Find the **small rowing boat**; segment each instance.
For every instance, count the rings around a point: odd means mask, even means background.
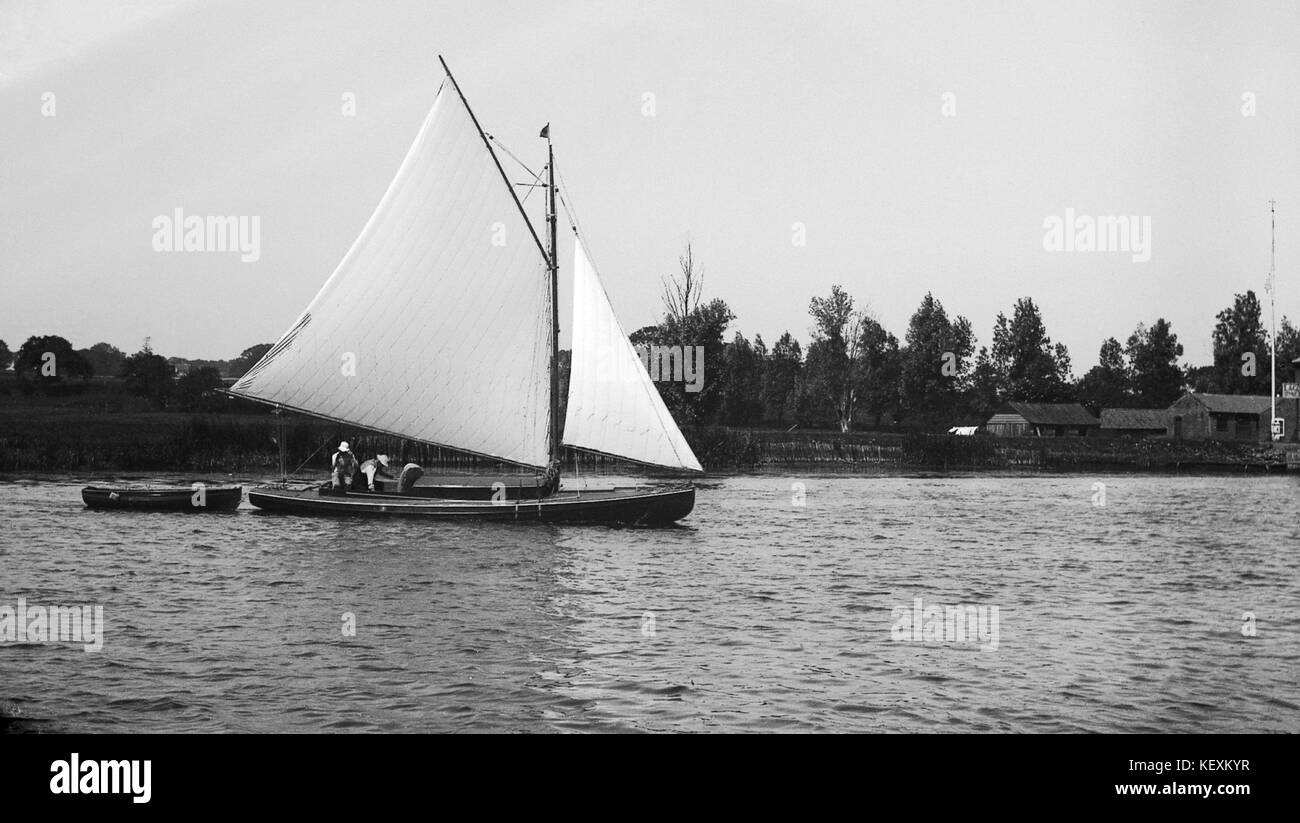
[[[238,507],[242,499],[242,485],[225,485],[209,486],[198,482],[189,486],[124,486],[110,487],[88,486],[82,489],[82,498],[87,508],[104,509],[168,511],[232,511]]]

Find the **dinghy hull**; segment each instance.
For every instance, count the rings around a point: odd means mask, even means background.
[[[238,508],[242,499],[242,486],[209,486],[204,488],[201,496],[194,487],[101,487],[89,486],[82,489],[82,500],[88,508],[97,509],[155,511],[186,511],[190,512],[231,511]]]
[[[420,517],[450,520],[481,519],[504,521],[578,522],[638,525],[664,525],[673,523],[689,515],[694,506],[695,490],[693,486],[673,489],[616,489],[608,491],[560,492],[540,500],[505,500],[495,503],[488,501],[433,499],[378,493],[322,495],[317,487],[295,488],[260,487],[249,490],[249,500],[255,506],[266,511],[307,515],[328,515],[382,517]]]

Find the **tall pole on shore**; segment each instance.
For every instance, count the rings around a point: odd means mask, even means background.
[[[1270,298],[1270,326],[1271,406],[1270,429],[1270,443],[1273,439],[1272,428],[1277,417],[1276,408],[1276,340],[1275,315],[1275,200],[1270,200],[1271,226],[1271,253],[1270,270],[1267,280],[1267,288]]]

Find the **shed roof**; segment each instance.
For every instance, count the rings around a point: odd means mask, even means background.
[[[1191,396],[1200,401],[1212,413],[1247,414],[1258,414],[1271,405],[1271,398],[1264,396],[1217,394],[1190,392]]]
[[[1078,403],[1030,403],[1013,401],[1006,405],[1034,425],[1051,425],[1092,426],[1099,425],[1099,420]]]
[[[1108,408],[1101,411],[1100,424],[1103,429],[1166,429],[1170,425],[1171,413],[1165,409],[1112,409]]]

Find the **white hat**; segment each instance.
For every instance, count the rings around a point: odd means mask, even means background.
[[[389,467],[389,456],[382,454],[377,455],[377,459],[380,464],[385,467]]]
[[[342,441],[339,446],[339,452],[348,452],[350,449],[349,445],[347,441]]]

